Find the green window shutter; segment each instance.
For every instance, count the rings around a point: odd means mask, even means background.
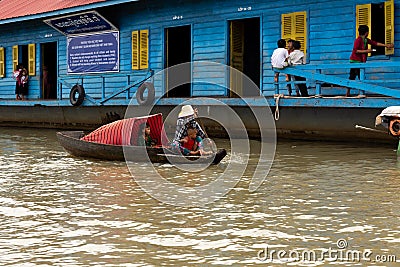
[[[132,31],[132,70],[138,70],[139,68],[139,31]]]
[[[385,15],[385,43],[388,44],[393,44],[394,42],[394,1],[392,0],[391,1],[387,1],[384,3]],[[394,53],[394,48],[385,48],[385,55],[393,55]]]
[[[13,67],[13,71],[16,70],[18,63],[19,59],[18,56],[19,58],[18,51],[18,45],[16,45],[12,47],[12,57]]]
[[[140,69],[144,69],[148,68],[149,64],[149,30],[141,30],[140,33]]]
[[[356,37],[358,37],[358,29],[360,25],[366,25],[369,27],[370,31],[370,36],[372,36],[371,27],[371,4],[366,4],[362,5],[357,5],[356,8]],[[372,46],[368,45],[368,49],[372,48],[370,47]],[[367,56],[371,56],[370,52]]]
[[[4,47],[0,47],[0,77],[5,77],[5,58]]]
[[[36,55],[35,44],[28,44],[28,72],[29,76],[35,76],[36,59]]]

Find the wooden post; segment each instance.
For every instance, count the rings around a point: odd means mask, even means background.
[[[365,68],[360,68],[360,81],[366,80],[365,79]],[[361,96],[365,96],[365,91],[363,90],[359,90],[359,95]]]
[[[400,157],[400,137],[399,140],[397,152],[397,156]]]
[[[316,91],[315,95],[316,97],[320,97],[322,96],[321,83],[322,82],[317,81],[316,84]],[[322,74],[321,73],[321,69],[316,69],[316,73]]]
[[[274,81],[275,89],[275,94],[278,95],[279,93],[279,77],[278,75],[278,79],[275,83]],[[276,70],[274,73],[275,76],[276,72]]]
[[[129,88],[126,92],[126,99],[128,99],[129,101],[130,97],[130,90]],[[130,75],[127,75],[127,86],[131,85],[130,84]]]
[[[62,82],[59,83],[59,84],[58,99],[61,100],[63,99],[62,94]]]
[[[105,98],[105,77],[103,76],[101,76],[102,82],[101,87],[102,85],[101,89],[102,95],[102,100],[106,99]]]

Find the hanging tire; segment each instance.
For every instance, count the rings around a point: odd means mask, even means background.
[[[149,105],[153,104],[155,97],[155,89],[153,84],[151,83],[146,82],[139,86],[136,93],[136,98],[139,105]],[[147,88],[147,96],[145,99],[144,94],[144,93],[146,90]]]
[[[70,103],[74,106],[79,106],[83,103],[85,96],[85,92],[83,86],[78,84],[73,86],[70,92]]]
[[[390,133],[394,136],[400,136],[400,119],[392,119],[390,122],[389,129]]]

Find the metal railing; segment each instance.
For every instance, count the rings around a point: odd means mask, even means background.
[[[125,98],[130,100],[131,94],[137,91],[135,90],[131,91],[132,88],[140,86],[143,83],[153,77],[155,71],[150,69],[143,78],[132,82],[131,80],[133,75],[127,74],[118,74],[102,75],[96,78],[101,80],[101,100],[95,99],[86,93],[85,98],[94,104],[98,105],[102,105],[106,102],[112,99],[125,92],[126,92]],[[63,94],[63,86],[64,84],[69,91],[75,84],[79,84],[83,86],[85,83],[84,76],[80,76],[76,77],[58,77],[59,85],[59,90],[58,95],[60,100],[62,100]],[[122,77],[126,77],[126,83],[127,85],[107,95],[106,88],[106,78],[120,78]],[[73,84],[72,84],[66,80],[70,81],[75,79],[77,81]]]

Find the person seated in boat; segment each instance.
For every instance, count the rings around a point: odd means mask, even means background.
[[[150,130],[150,126],[147,122],[140,125],[139,128],[137,144],[139,146],[146,146],[150,147],[154,145],[154,142],[151,137],[150,134],[151,128]]]
[[[183,148],[182,153],[185,155],[201,155],[202,147],[202,138],[196,134],[199,132],[194,127],[190,126],[189,126],[187,130],[187,136],[180,140],[180,142]]]
[[[172,142],[171,147],[177,152],[183,153],[184,148],[182,145],[181,140],[188,135],[188,128],[191,127],[197,130],[197,135],[202,139],[207,138],[205,133],[196,120],[197,114],[197,109],[193,109],[192,105],[183,105],[180,112],[178,115],[178,118],[176,124],[176,129],[174,138]]]

